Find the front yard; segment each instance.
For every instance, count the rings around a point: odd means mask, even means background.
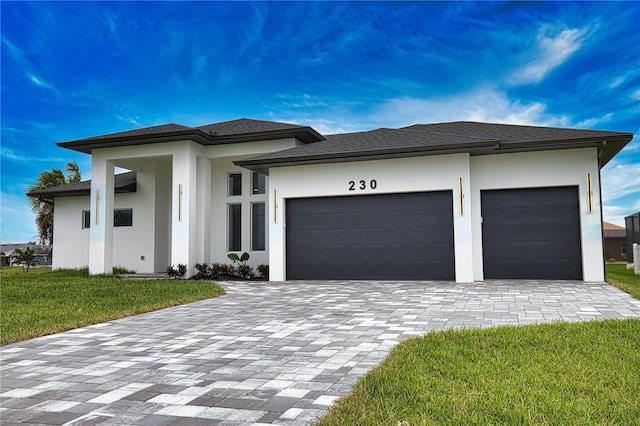
[[[0,271],[1,288],[0,309],[0,344],[5,344],[123,317],[222,295],[224,291],[221,287],[209,281],[181,280],[131,280],[119,279],[114,276],[89,276],[87,270],[71,270],[51,272],[49,268],[35,268],[25,274],[20,267],[3,267]]]
[[[523,425],[598,424],[638,424],[640,410],[640,319],[573,322],[512,327],[439,331],[403,341],[393,349],[384,361],[358,381],[351,393],[339,399],[318,422],[317,426],[340,425],[385,425],[402,426],[447,424],[468,425],[516,424]],[[623,265],[607,265],[607,281],[640,299],[640,278]]]

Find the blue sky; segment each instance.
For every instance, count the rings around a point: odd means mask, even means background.
[[[86,178],[90,177],[90,156],[56,147],[55,142],[170,122],[198,125],[244,117],[309,124],[323,134],[444,121],[467,120],[632,131],[635,139],[602,171],[604,215],[607,221],[623,224],[623,217],[640,209],[640,2],[542,2],[510,3],[476,2],[194,2],[1,2],[1,242],[32,241],[37,233],[24,192],[40,172],[76,160]]]

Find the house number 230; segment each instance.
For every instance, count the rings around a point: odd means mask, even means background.
[[[348,182],[348,190],[350,191],[354,191],[357,189],[361,190],[365,190],[368,188],[367,187],[374,190],[377,188],[377,182],[374,178],[367,183],[365,180],[361,180],[357,182],[352,180]]]

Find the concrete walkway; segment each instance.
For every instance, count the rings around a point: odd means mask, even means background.
[[[236,425],[259,424],[307,425],[326,411],[336,398],[349,392],[355,380],[380,362],[393,346],[403,339],[437,329],[545,322],[640,317],[640,301],[606,284],[575,282],[493,282],[469,284],[433,282],[390,283],[340,282],[268,284],[227,283],[227,296],[145,314],[1,347],[0,421],[4,426],[16,423],[86,425]]]

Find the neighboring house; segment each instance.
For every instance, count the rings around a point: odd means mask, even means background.
[[[51,265],[52,263],[51,258],[47,252],[47,250],[37,244],[29,243],[9,244],[0,244],[0,250],[2,254],[1,259],[1,266],[15,266],[20,265],[17,259],[16,249],[19,249],[23,251],[29,248],[34,249],[34,258],[38,266],[39,265]]]
[[[604,252],[604,260],[608,262],[612,259],[616,261],[627,261],[627,241],[625,228],[608,222],[603,222]]]
[[[53,268],[89,266],[91,273],[109,272],[113,266],[123,266],[141,272],[163,272],[167,265],[187,264],[191,270],[197,262],[228,262],[227,252],[250,252],[252,266],[268,262],[272,281],[304,279],[450,280],[469,282],[487,279],[572,279],[603,282],[604,276],[599,170],[632,139],[632,133],[468,122],[439,123],[324,136],[308,126],[256,120],[242,119],[196,127],[168,124],[66,142],[57,145],[92,155],[92,181],[32,193],[55,202]],[[114,177],[115,166],[136,172]]]

